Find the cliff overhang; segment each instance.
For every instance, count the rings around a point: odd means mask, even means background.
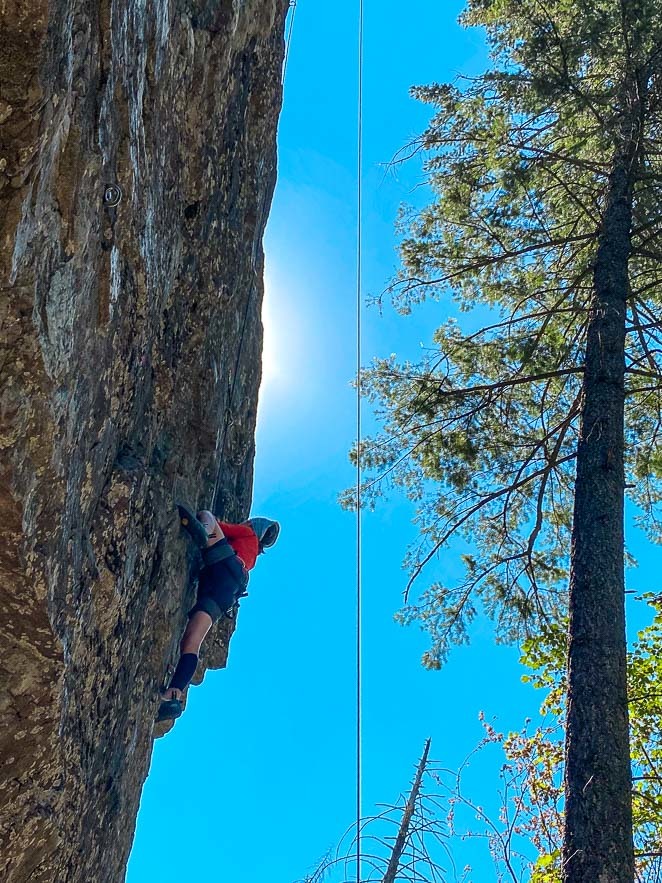
[[[140,794],[150,761],[159,686],[172,659],[193,598],[197,558],[179,527],[174,501],[210,506],[230,520],[246,516],[250,502],[261,345],[262,238],[275,180],[275,136],[280,103],[286,0],[103,0],[95,5],[76,0],[9,0],[0,11],[0,624],[3,648],[0,660],[0,878],[8,883],[116,883],[124,878]],[[224,666],[233,622],[227,620],[204,650],[203,668]]]

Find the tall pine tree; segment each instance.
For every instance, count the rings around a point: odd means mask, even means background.
[[[435,109],[430,126],[413,148],[423,153],[435,199],[425,210],[403,217],[402,270],[389,291],[397,307],[406,313],[418,301],[452,291],[469,321],[447,321],[435,334],[435,348],[420,365],[380,359],[362,375],[362,387],[382,418],[383,432],[363,442],[358,453],[367,475],[363,499],[370,500],[395,483],[418,502],[421,542],[410,552],[411,582],[454,535],[468,537],[474,549],[465,556],[466,578],[456,585],[433,584],[401,616],[421,621],[433,639],[425,664],[437,666],[451,643],[466,640],[468,624],[481,607],[492,615],[502,638],[518,638],[569,609],[564,868],[565,883],[631,883],[633,876],[624,604],[624,496],[627,488],[642,510],[644,523],[656,533],[662,462],[658,443],[662,424],[659,309],[662,290],[662,5],[652,0],[470,0],[463,23],[486,28],[494,67],[482,76],[458,84],[415,88],[414,94]]]

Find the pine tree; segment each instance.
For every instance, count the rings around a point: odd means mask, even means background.
[[[383,431],[356,450],[367,475],[363,498],[372,504],[390,483],[404,488],[417,503],[421,542],[410,554],[411,583],[452,537],[465,536],[473,546],[465,557],[466,577],[459,585],[434,584],[401,613],[403,621],[420,620],[434,641],[424,663],[439,666],[451,643],[467,640],[467,626],[481,607],[494,618],[500,637],[516,640],[569,611],[564,870],[566,883],[633,880],[624,603],[624,496],[627,488],[642,510],[642,521],[655,534],[660,493],[660,326],[662,186],[661,139],[662,6],[651,0],[471,0],[463,22],[486,28],[494,67],[472,81],[416,88],[413,94],[434,108],[434,118],[413,150],[423,153],[435,199],[426,209],[403,217],[402,270],[388,291],[404,313],[418,301],[451,291],[468,320],[447,322],[435,333],[435,348],[420,365],[380,359],[361,375],[362,388],[383,420]]]

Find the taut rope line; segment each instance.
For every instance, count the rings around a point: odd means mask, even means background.
[[[357,444],[356,479],[356,536],[357,558],[356,591],[356,646],[357,668],[356,693],[356,716],[357,720],[356,735],[356,848],[357,856],[356,865],[357,883],[361,883],[361,826],[362,792],[361,784],[362,768],[362,711],[361,704],[362,682],[362,530],[361,507],[362,502],[361,489],[362,472],[361,465],[361,445],[362,425],[361,421],[362,385],[361,367],[362,363],[362,315],[361,306],[362,284],[362,201],[363,179],[362,175],[363,153],[363,19],[364,15],[363,0],[358,0],[358,74],[357,97],[357,227],[356,310],[356,422]]]
[[[285,79],[291,43],[297,4],[297,0],[290,0],[289,5],[289,24],[285,41],[285,45],[282,75],[282,82],[284,83]]]

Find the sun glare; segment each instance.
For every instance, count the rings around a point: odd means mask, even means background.
[[[300,324],[291,304],[282,296],[282,290],[268,273],[265,277],[265,291],[262,310],[262,318],[264,330],[262,361],[262,392],[266,389],[271,392],[277,389],[290,388],[297,373],[297,364],[301,358],[300,344],[299,340]]]
[[[271,304],[270,290],[267,279],[265,281],[265,292],[262,310],[262,318],[264,330],[262,357],[262,389],[273,384],[279,378],[279,363],[277,357],[277,333],[276,324],[273,317],[273,308]]]

